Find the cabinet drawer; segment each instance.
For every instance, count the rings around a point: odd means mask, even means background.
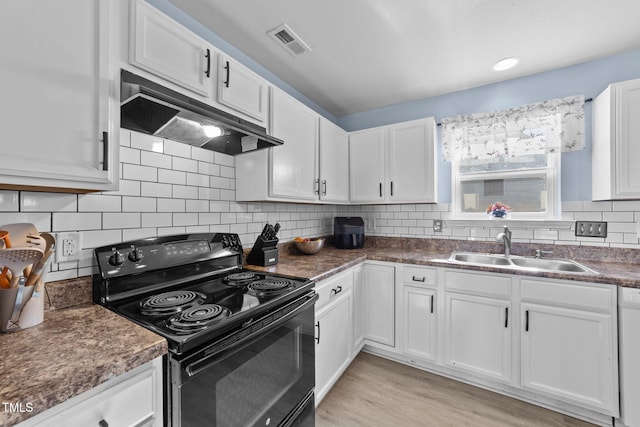
[[[405,284],[420,285],[435,286],[437,278],[437,269],[413,266],[409,266],[405,265],[403,268],[403,281]]]
[[[607,312],[610,312],[615,305],[616,293],[616,286],[604,287],[598,287],[594,285],[586,284],[561,283],[526,279],[521,280],[521,297],[522,301],[533,302],[543,302],[547,304],[589,309]]]
[[[510,276],[486,274],[477,272],[471,273],[457,271],[445,270],[445,288],[450,291],[456,291],[481,295],[484,295],[501,298],[510,298],[512,293],[511,286],[511,280]]]
[[[330,278],[317,283],[315,290],[319,297],[318,301],[316,303],[316,311],[341,293],[353,287],[353,271],[349,269],[349,271],[342,273]]]

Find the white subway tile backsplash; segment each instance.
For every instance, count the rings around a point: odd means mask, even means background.
[[[221,166],[220,169],[220,176],[224,177],[233,178],[235,177],[235,169],[234,167],[226,166]]]
[[[186,204],[184,199],[157,199],[157,212],[185,212],[186,208]]]
[[[141,213],[133,212],[131,213],[103,213],[102,224],[102,229],[114,229],[135,228],[139,228],[141,225]]]
[[[214,152],[214,163],[225,166],[234,167],[235,167],[234,157],[233,156],[222,153]]]
[[[78,211],[78,196],[75,194],[38,192],[30,192],[22,191],[20,194],[20,210],[23,212],[51,212],[74,211]],[[18,192],[15,192],[15,201],[11,200],[10,206],[15,204],[15,211],[18,210],[17,196]],[[11,210],[3,208],[3,192],[0,192],[0,210]]]
[[[191,147],[192,150],[191,155],[191,159],[202,161],[200,162],[213,163],[214,161],[214,151],[204,149],[199,147]]]
[[[213,188],[225,189],[229,189],[230,187],[230,180],[229,178],[214,176],[209,177],[210,182],[209,186]]]
[[[198,223],[201,225],[207,225],[220,224],[221,220],[221,213],[217,212],[208,212],[204,213],[199,213],[198,218]]]
[[[122,178],[127,179],[133,180],[146,181],[157,182],[158,178],[158,172],[157,168],[146,166],[127,164],[122,164]]]
[[[185,208],[187,212],[208,212],[209,210],[209,202],[206,200],[186,200],[186,203]]]
[[[172,160],[171,156],[166,154],[147,151],[141,151],[140,154],[140,165],[150,166],[160,168],[170,169],[172,165]]]
[[[207,175],[194,173],[187,173],[186,182],[188,186],[210,187],[209,186],[209,178],[211,178]]]
[[[120,162],[125,163],[136,164],[140,164],[140,150],[126,147],[120,147]]]
[[[122,229],[122,240],[125,241],[135,240],[153,237],[156,237],[157,233],[156,232],[156,228],[139,228],[135,229]]]
[[[19,211],[19,195],[18,191],[14,191],[0,190],[0,211],[11,212],[15,212]]]
[[[172,169],[177,170],[188,172],[194,172],[194,173],[198,171],[198,161],[190,159],[178,157],[173,157],[172,164]]]
[[[172,196],[172,184],[149,182],[141,182],[141,196],[148,197],[162,197],[166,198]]]
[[[156,199],[149,197],[138,197],[122,196],[122,212],[156,212]]]
[[[198,225],[198,214],[190,212],[191,213],[173,213],[173,226],[191,226]]]
[[[105,194],[83,194],[78,196],[78,212],[117,212],[122,210],[122,196],[117,196]]]
[[[164,153],[176,157],[191,158],[191,145],[185,144],[164,139]]]
[[[158,152],[162,153],[164,149],[164,141],[160,138],[150,135],[134,132],[130,132],[130,144],[131,148],[135,148],[148,151]]]
[[[172,221],[173,217],[171,212],[161,212],[157,213],[141,213],[141,226],[146,228],[157,227],[168,227],[173,225]]]
[[[132,196],[140,196],[140,181],[120,179],[119,182],[119,191],[112,191],[103,193],[109,195]]]
[[[36,212],[32,213],[28,212],[6,212],[8,213],[0,212],[0,226],[3,225],[17,223],[33,223],[39,231],[51,231],[51,221],[52,213],[48,212]]]
[[[158,169],[158,182],[165,183],[182,185],[186,185],[186,172],[181,171],[177,171],[166,169]]]
[[[612,222],[634,222],[634,212],[603,212],[603,221]]]
[[[100,230],[102,227],[102,214],[98,212],[88,213],[78,213],[54,212],[52,215],[52,231],[56,232],[61,231],[73,231]],[[38,231],[42,231],[37,225]]]
[[[173,185],[172,189],[173,199],[197,199],[199,194],[198,187],[189,186],[183,185]]]
[[[199,161],[198,164],[198,173],[209,175],[218,176],[220,175],[220,165]]]

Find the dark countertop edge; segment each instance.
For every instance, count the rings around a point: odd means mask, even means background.
[[[11,378],[11,374],[4,373],[0,382],[3,402],[29,403],[33,405],[33,412],[10,412],[0,411],[0,426],[12,426],[44,412],[131,370],[166,354],[168,350],[167,341],[162,337],[112,312],[107,322],[118,322],[109,329],[120,330],[134,330],[137,338],[145,338],[144,342],[140,339],[129,347],[137,347],[130,351],[110,354],[105,356],[104,352],[97,354],[89,361],[74,365],[69,369],[74,372],[64,378],[64,383],[60,383],[61,378],[57,375],[47,376],[46,370],[30,377],[38,379],[27,386],[19,384],[19,392],[16,392],[15,382],[24,379],[24,375],[18,374],[18,378]],[[86,310],[104,310],[107,314],[111,311],[94,303],[85,303],[71,307],[45,312],[45,319],[43,323],[21,331],[0,335],[0,341],[11,341],[11,335],[19,336],[12,341],[37,340],[40,335],[49,331],[54,332],[51,323],[76,316]],[[31,366],[21,365],[21,371],[34,372],[47,369],[42,365],[48,365],[48,361],[36,360]],[[112,336],[104,336],[103,341],[127,339],[115,334]],[[2,368],[7,369],[7,363],[1,361]],[[96,316],[95,322],[102,322],[101,318]],[[51,352],[55,350],[48,346],[46,352]],[[28,360],[34,361],[33,353]],[[35,329],[41,327],[40,332]],[[42,358],[47,358],[46,353]]]

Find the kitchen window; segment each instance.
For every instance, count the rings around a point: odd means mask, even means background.
[[[560,179],[561,153],[584,149],[584,99],[581,95],[532,104],[501,111],[446,118],[442,121],[443,130],[442,135],[444,158],[452,163],[452,208],[454,217],[462,219],[489,219],[493,217],[487,213],[488,207],[498,203],[509,206],[502,215],[512,219],[545,220],[560,219]]]

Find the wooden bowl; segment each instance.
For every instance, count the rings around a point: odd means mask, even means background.
[[[297,249],[301,252],[308,255],[312,255],[317,253],[323,248],[325,239],[323,238],[312,238],[307,241],[302,242],[294,239],[294,243]]]

